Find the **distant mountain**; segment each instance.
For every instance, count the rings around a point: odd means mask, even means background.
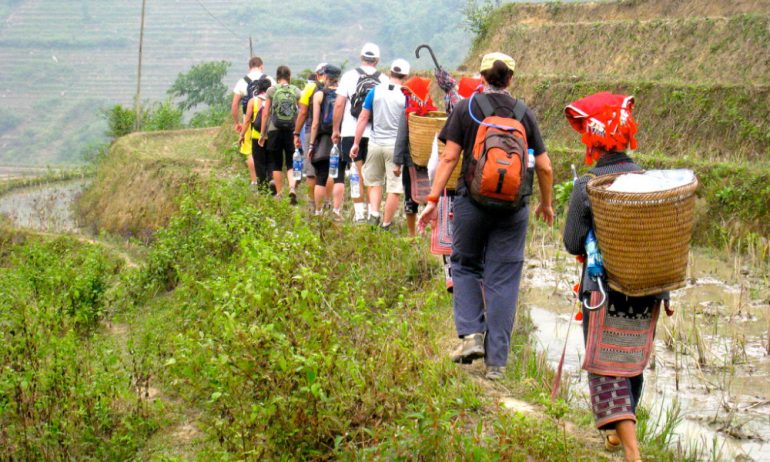
[[[400,57],[408,59],[419,69],[433,66],[428,56],[415,63],[413,49],[422,42],[432,44],[441,61],[451,68],[462,62],[470,44],[470,35],[462,28],[464,0],[363,0],[338,0],[334,2],[264,0],[257,2],[245,0],[147,0],[142,99],[160,100],[179,73],[200,62],[225,59],[233,63],[228,86],[244,73],[249,54],[249,36],[253,36],[254,52],[266,61],[266,70],[272,73],[278,64],[287,64],[296,71],[312,67],[320,61],[353,63],[363,42],[374,41],[381,46],[384,62]],[[0,0],[0,162],[16,164],[76,162],[85,147],[104,140],[105,122],[96,114],[99,109],[116,103],[131,104],[136,87],[136,71],[141,0]]]

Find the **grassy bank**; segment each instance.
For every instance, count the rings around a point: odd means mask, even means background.
[[[119,139],[112,145],[109,155],[99,162],[93,184],[83,195],[78,204],[79,211],[85,222],[94,229],[147,240],[166,223],[169,218],[177,209],[176,199],[184,189],[191,188],[209,176],[213,167],[228,159],[212,144],[212,138],[218,133],[218,129],[193,129],[167,132],[137,133]]]

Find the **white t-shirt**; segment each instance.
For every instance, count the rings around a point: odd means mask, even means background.
[[[244,78],[239,79],[234,88],[233,93],[242,95],[242,97],[247,95],[248,85]],[[257,70],[250,71],[247,75],[253,82],[261,78],[265,74],[261,71],[257,69]],[[272,77],[268,76],[266,77],[271,81],[272,85],[276,85],[275,81]]]
[[[370,139],[371,142],[382,146],[395,146],[400,121],[405,110],[406,102],[406,98],[402,91],[401,85],[390,83],[378,85],[370,90],[364,102],[363,108],[369,110],[372,114],[373,123]]]
[[[357,119],[351,115],[351,97],[355,94],[356,88],[360,75],[355,67],[343,74],[338,85],[337,94],[347,98],[341,129],[341,137],[354,137],[357,124]],[[366,73],[370,75],[377,71],[376,67],[361,64],[360,68]],[[387,75],[380,73],[380,81],[386,84],[389,80]],[[367,138],[370,136],[370,127],[367,126],[362,137]]]

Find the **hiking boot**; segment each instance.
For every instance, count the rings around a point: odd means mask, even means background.
[[[366,218],[362,217],[361,218],[357,218],[354,220],[354,224],[359,225],[367,224],[368,222],[368,220]]]
[[[296,192],[294,191],[290,191],[289,196],[291,205],[296,205],[298,204]]]
[[[505,368],[501,366],[488,366],[486,370],[485,378],[489,380],[501,380],[504,376]]]
[[[380,226],[380,229],[387,232],[391,232],[391,233],[395,232],[395,228],[392,222],[385,225],[384,224]]]
[[[381,217],[377,216],[370,215],[367,221],[368,224],[374,227],[378,227],[380,223],[380,218]]]
[[[341,223],[344,222],[344,218],[341,213],[342,212],[337,211],[333,211],[332,216],[332,220],[337,223]]]
[[[472,363],[476,359],[483,358],[485,355],[484,342],[484,333],[476,333],[464,336],[460,344],[451,355],[452,360],[457,363],[468,364]]]
[[[274,180],[270,180],[269,183],[269,189],[272,195],[275,196],[277,195],[277,190],[276,185]]]

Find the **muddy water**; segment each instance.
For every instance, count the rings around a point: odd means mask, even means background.
[[[89,180],[75,180],[36,187],[19,189],[4,195],[0,196],[0,214],[6,217],[17,227],[49,232],[75,232],[80,230],[72,207],[77,197],[83,190]]]
[[[701,449],[704,458],[715,452],[724,460],[770,461],[770,357],[766,353],[770,292],[765,274],[742,274],[731,265],[712,258],[700,256],[693,258],[688,286],[672,294],[672,305],[678,310],[672,319],[662,315],[656,337],[654,368],[646,371],[643,404],[652,413],[652,421],[663,418],[664,413],[678,402],[681,408],[682,421],[675,430],[674,445]],[[580,369],[583,351],[582,325],[573,319],[575,305],[571,295],[571,283],[577,279],[576,265],[552,248],[539,245],[540,258],[531,261],[525,272],[524,297],[534,324],[539,345],[553,365],[557,366],[567,337],[564,374],[576,402],[588,408],[586,376]]]

